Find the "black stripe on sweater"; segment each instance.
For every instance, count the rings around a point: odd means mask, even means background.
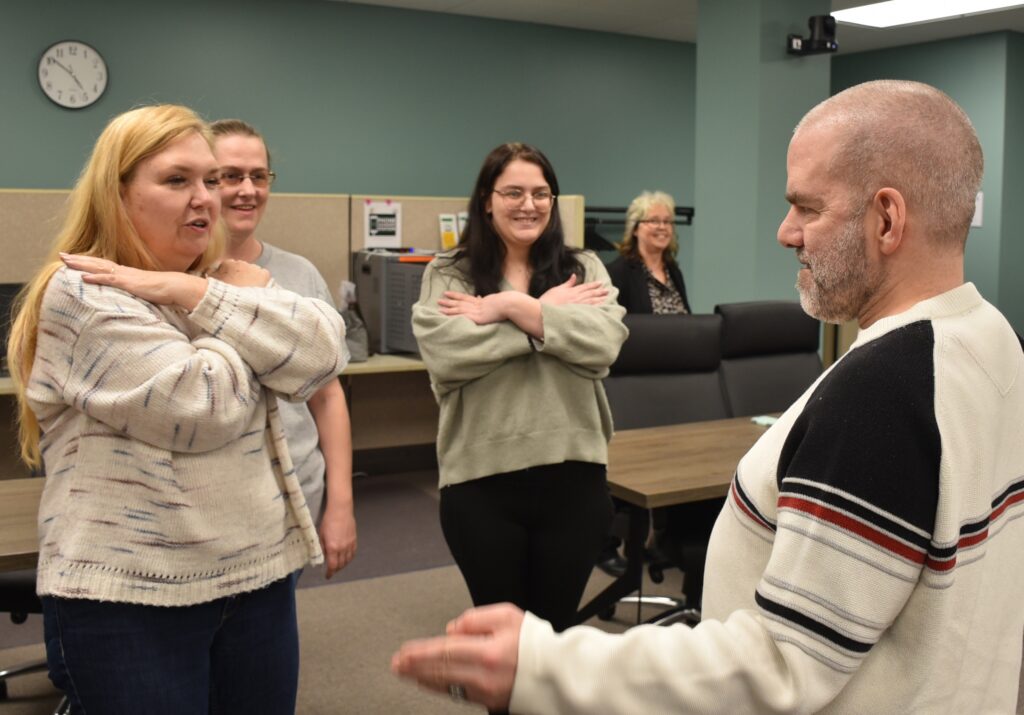
[[[758,591],[755,591],[755,599],[758,606],[763,610],[801,629],[811,632],[830,643],[838,649],[860,654],[867,654],[874,644],[853,639],[840,633],[831,627],[806,614],[772,600],[768,598]]]

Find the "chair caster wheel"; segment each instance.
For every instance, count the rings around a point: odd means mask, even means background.
[[[600,621],[610,621],[614,619],[615,613],[615,607],[611,606],[605,610],[598,613],[597,615]]]
[[[2,680],[4,681],[0,681],[0,701],[4,701],[8,699],[8,689],[6,680]]]
[[[664,581],[664,574],[661,568],[650,567],[649,571],[649,575],[653,583],[659,584]]]

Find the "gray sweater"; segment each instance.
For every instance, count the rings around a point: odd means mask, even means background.
[[[26,395],[42,429],[41,449],[47,474],[40,511],[39,594],[167,606],[189,605],[261,587],[310,562],[322,559],[314,527],[289,457],[274,394],[302,401],[344,368],[341,318],[329,305],[275,288],[237,288],[211,279],[205,296],[192,312],[154,305],[116,289],[87,284],[80,273],[62,267],[52,278],[42,302],[37,351]]]
[[[628,333],[621,320],[626,310],[616,303],[616,292],[601,261],[591,252],[579,256],[586,270],[585,282],[599,281],[611,288],[604,305],[542,305],[545,341],[533,341],[511,321],[479,326],[463,316],[445,317],[436,305],[445,290],[474,293],[463,271],[442,257],[430,264],[424,275],[419,302],[413,307],[413,327],[440,409],[437,443],[441,487],[503,472],[571,460],[606,464],[607,444],[612,434],[612,420],[602,382]]]

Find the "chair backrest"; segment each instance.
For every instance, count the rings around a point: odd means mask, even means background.
[[[720,317],[716,315],[671,315],[629,314],[623,320],[631,332],[604,382],[616,429],[628,429],[724,418],[728,414],[718,374],[720,362]]]
[[[717,305],[714,312],[722,317],[721,346],[722,361],[721,370],[723,389],[732,416],[756,415],[783,411],[803,393],[821,373],[822,365],[818,352],[821,325],[804,312],[797,301],[758,301]]]

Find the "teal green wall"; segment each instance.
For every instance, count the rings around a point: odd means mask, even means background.
[[[1020,235],[1020,206],[1024,191],[1020,170],[1022,113],[1020,87],[1023,67],[1018,56],[1015,82],[1009,82],[1008,47],[1020,47],[1020,36],[1012,33],[994,33],[891,49],[834,57],[832,69],[832,87],[834,93],[863,81],[892,78],[926,82],[944,91],[962,106],[973,122],[981,142],[985,157],[983,226],[970,229],[965,258],[965,277],[976,284],[983,295],[1009,315],[1012,309],[1018,314],[1014,325],[1019,329],[1024,327],[1018,306],[1007,304],[1001,272],[1012,271],[1019,276],[1024,265],[1019,248],[1013,268],[1006,264],[1004,251],[1010,240]],[[1016,123],[1009,123],[1008,101],[1012,95],[1017,106]],[[1011,194],[1003,173],[1009,170],[1013,175],[1016,194]],[[1015,204],[1016,215],[1009,224],[1006,211]],[[1017,161],[1007,161],[1012,144]]]
[[[171,102],[191,105],[207,117],[242,116],[265,133],[273,154],[281,191],[429,195],[467,195],[486,152],[501,141],[520,140],[536,144],[551,157],[564,193],[583,193],[591,204],[624,204],[645,187],[671,191],[682,205],[692,205],[693,179],[695,49],[694,45],[534,25],[316,0],[236,0],[155,2],[151,0],[3,0],[0,23],[0,188],[59,188],[71,186],[95,138],[110,117],[140,103]],[[46,46],[63,39],[82,39],[102,52],[109,66],[110,84],[107,94],[91,108],[70,112],[50,103],[36,85],[36,64]]]
[[[1005,145],[1003,169],[1003,194],[1005,198],[1001,220],[1002,232],[998,304],[1020,333],[1024,334],[1024,35],[1012,33],[1008,36],[1007,51]]]
[[[808,109],[830,96],[830,55],[795,57],[785,53],[786,34],[807,34],[806,17],[828,13],[828,0],[717,0],[699,4],[697,64],[696,204],[695,253],[693,264],[685,264],[694,308],[700,312],[711,311],[716,304],[761,299],[795,299],[797,264],[793,251],[781,248],[776,239],[777,229],[785,214],[786,154],[793,127]]]

